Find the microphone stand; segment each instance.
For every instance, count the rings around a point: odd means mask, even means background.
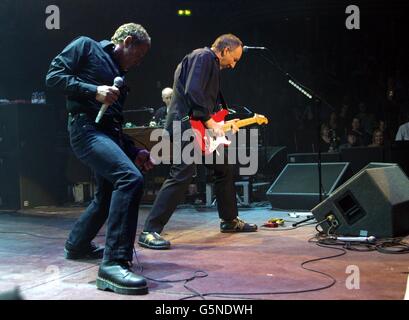
[[[317,161],[318,175],[318,184],[319,204],[322,200],[323,196],[323,190],[322,179],[321,153],[320,143],[321,135],[321,108],[323,99],[321,98],[315,93],[310,89],[303,85],[288,73],[281,68],[276,61],[274,62],[263,54],[261,55],[264,59],[279,70],[284,76],[287,80],[290,85],[304,95],[309,101],[313,101],[316,107],[315,107],[317,123],[317,151],[318,157]],[[316,218],[312,216],[293,224],[292,226],[295,227],[298,225],[314,219]],[[267,47],[265,50],[270,51]],[[274,60],[274,56],[272,55]],[[326,102],[328,106],[329,104]]]
[[[139,109],[134,109],[124,110],[123,113],[130,113],[145,112],[154,113],[154,109],[152,108],[141,108]]]

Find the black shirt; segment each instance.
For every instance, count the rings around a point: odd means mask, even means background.
[[[160,107],[155,113],[153,120],[154,121],[158,124],[163,123],[161,122],[165,121],[167,114],[167,105]]]
[[[106,40],[99,42],[83,36],[76,39],[72,42],[58,55],[52,61],[46,77],[46,82],[47,86],[56,88],[62,91],[67,97],[67,108],[69,112],[74,114],[82,112],[94,117],[98,112],[102,104],[96,100],[97,86],[104,85],[113,85],[114,78],[118,76],[123,77],[124,73],[114,59],[113,54],[114,44]],[[104,117],[113,117],[122,119],[122,112],[123,106],[127,93],[127,88],[125,85],[121,90],[120,98],[106,110]]]
[[[113,56],[114,44],[106,40],[97,42],[87,37],[79,37],[72,42],[58,55],[52,61],[46,77],[46,82],[47,86],[56,88],[62,91],[67,97],[67,109],[71,114],[86,113],[94,120],[102,104],[96,100],[97,86],[104,85],[112,85],[115,77],[119,76],[123,77],[124,73],[116,62]],[[118,100],[107,109],[101,121],[99,128],[108,134],[112,133],[110,124],[118,125],[112,121],[114,118],[122,122],[123,118],[122,115],[123,105],[127,95],[128,89],[125,85],[120,89],[121,94]],[[134,145],[133,139],[120,131],[121,143],[126,154],[134,161],[140,149]]]
[[[219,60],[214,52],[208,48],[197,49],[185,56],[175,71],[172,98],[165,126],[168,131],[172,132],[172,125],[174,120],[182,120],[189,116],[197,120],[207,121],[216,108],[219,97],[220,85],[220,67]],[[182,121],[182,131],[190,127],[189,121]]]

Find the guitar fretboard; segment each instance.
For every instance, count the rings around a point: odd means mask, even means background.
[[[250,117],[252,118],[248,118],[237,121],[236,124],[239,128],[251,125],[252,124],[257,123],[257,117]],[[227,132],[231,130],[231,124],[224,124],[223,127],[224,132]]]

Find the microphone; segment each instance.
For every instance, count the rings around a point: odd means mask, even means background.
[[[243,46],[243,52],[246,52],[250,50],[267,50],[267,48],[265,47],[257,47],[247,46]]]
[[[374,236],[364,237],[349,237],[336,236],[332,237],[333,240],[337,240],[345,242],[359,242],[372,243],[376,242],[376,238]]]
[[[103,104],[101,107],[95,120],[95,123],[99,123],[103,115],[109,106],[108,104]],[[115,77],[113,85],[114,86],[118,88],[122,87],[124,83],[124,82],[123,78],[118,76],[119,77]]]

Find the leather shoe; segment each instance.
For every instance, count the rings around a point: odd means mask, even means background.
[[[95,244],[96,243],[91,242],[89,246],[80,248],[73,248],[68,245],[70,244],[66,244],[64,250],[64,254],[66,259],[72,260],[91,259],[103,259],[104,247],[100,247]]]
[[[128,261],[105,261],[100,264],[96,285],[99,290],[112,291],[119,294],[132,295],[139,295],[148,293],[148,288],[147,283],[144,277],[138,275],[132,272],[130,264]]]
[[[170,242],[166,240],[157,233],[155,232],[142,232],[140,235],[138,242],[139,245],[150,249],[155,249],[160,250],[169,249],[170,247]]]
[[[220,226],[220,231],[223,233],[244,232],[253,232],[257,231],[258,228],[256,224],[247,223],[238,217],[230,221],[224,220],[221,221]]]

